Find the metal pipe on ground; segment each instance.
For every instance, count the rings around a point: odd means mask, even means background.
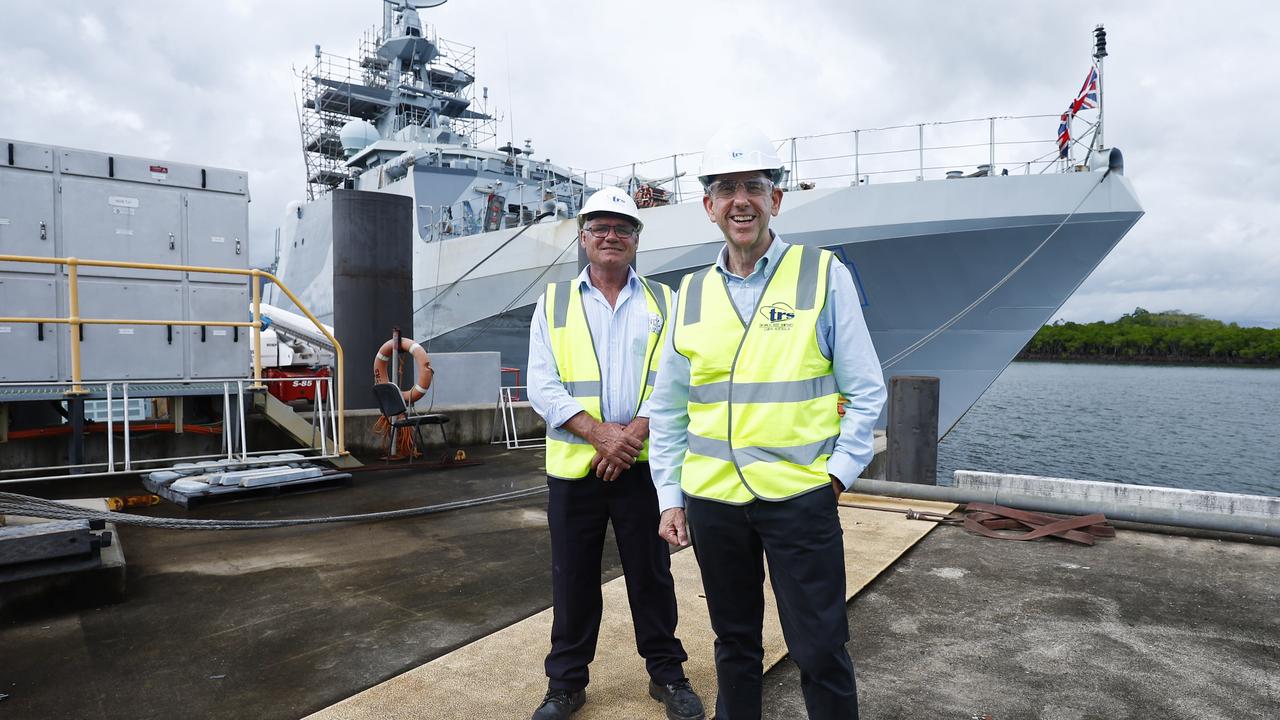
[[[1164,525],[1216,531],[1280,537],[1280,516],[1249,516],[1171,508],[1151,507],[1140,504],[1027,495],[998,489],[983,489],[925,485],[859,478],[852,484],[851,492],[911,499],[948,502],[961,504],[973,502],[986,503],[1033,511],[1077,515],[1101,512],[1109,519],[1147,524]]]

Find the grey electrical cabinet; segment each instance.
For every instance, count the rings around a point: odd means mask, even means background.
[[[29,161],[21,165],[5,166],[8,170],[0,173],[0,254],[32,256],[44,256],[53,254],[54,198],[55,194],[50,151],[46,148],[43,152],[35,151],[24,152],[22,158]],[[7,262],[0,262],[0,272],[9,271],[54,275],[55,266]]]
[[[0,255],[248,269],[248,186],[245,172],[0,139]],[[164,321],[244,321],[250,318],[248,276],[83,265],[79,267],[79,315],[87,320],[148,320],[145,324],[104,322],[82,325],[81,364],[84,381],[122,380],[200,381],[251,377],[250,328],[173,325]],[[69,325],[0,322],[0,382],[70,381],[71,331]],[[69,276],[65,266],[20,262],[0,262],[0,317],[59,318],[69,315]]]
[[[186,230],[189,265],[219,267],[247,267],[247,214],[243,211],[244,203],[242,196],[211,193],[188,196]],[[205,273],[193,274],[191,279],[206,282],[234,283],[245,285],[243,276]]]
[[[61,181],[63,207],[61,231],[64,256],[139,263],[182,264],[181,231],[181,193],[168,188],[162,189],[138,186],[95,178],[63,177]],[[137,269],[86,266],[80,269],[80,275],[178,280],[179,273]]]
[[[248,328],[204,326],[187,328],[188,373],[191,378],[224,378],[245,376],[244,364],[251,356],[246,352],[253,340]],[[246,284],[231,285],[224,283],[192,283],[188,287],[189,316],[208,320],[241,321],[249,319],[249,290]]]
[[[181,379],[183,375],[183,334],[193,328],[177,326],[116,324],[93,324],[84,326],[80,352],[83,378],[89,380]],[[155,320],[180,320],[183,316],[183,284],[174,282],[93,278],[80,280],[80,311],[87,317],[87,308],[115,309],[111,316]]]
[[[0,322],[0,382],[56,381],[58,374],[58,352],[59,336],[56,325]],[[58,316],[54,275],[33,273],[25,275],[0,273],[0,314],[12,317],[54,317]]]

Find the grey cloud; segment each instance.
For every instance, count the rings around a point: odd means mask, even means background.
[[[873,126],[996,115],[1061,112],[1087,71],[1093,24],[1105,21],[1112,37],[1105,79],[1108,139],[1125,151],[1131,178],[1149,213],[1061,312],[1072,319],[1113,318],[1139,304],[1280,324],[1280,285],[1275,257],[1280,158],[1271,125],[1280,112],[1279,9],[1266,2],[1234,2],[1192,10],[1151,0],[1120,4],[1093,0],[1067,7],[1009,0],[866,2],[803,0],[779,2],[656,0],[641,6],[587,0],[482,2],[456,0],[422,14],[446,38],[477,46],[478,80],[505,118],[499,140],[532,138],[539,155],[576,168],[601,168],[698,149],[727,116],[746,113],[777,138]],[[293,96],[298,86],[290,68],[310,63],[315,42],[329,52],[352,55],[360,33],[381,21],[381,1],[178,3],[150,0],[42,3],[0,0],[7,40],[0,49],[0,136],[242,169],[250,172],[253,259],[269,261],[275,227],[287,203],[303,196],[303,171]],[[1027,129],[1051,140],[1057,123],[1049,119]]]

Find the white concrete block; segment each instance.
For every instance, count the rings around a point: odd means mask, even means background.
[[[1077,500],[1082,503],[1111,504],[1258,518],[1280,518],[1280,497],[1265,496],[1117,483],[1022,475],[959,470],[954,473],[955,487],[1011,493],[1026,496]]]

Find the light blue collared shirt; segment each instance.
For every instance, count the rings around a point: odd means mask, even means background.
[[[827,462],[827,471],[849,487],[874,457],[873,430],[887,395],[880,364],[869,334],[850,272],[841,262],[831,262],[826,300],[817,322],[817,342],[823,355],[833,361],[833,371],[840,393],[848,400],[834,451]],[[673,349],[674,332],[669,332],[659,368],[656,388],[649,400],[650,436],[650,466],[661,510],[685,506],[680,486],[681,471],[687,446],[688,406],[690,361]],[[728,269],[727,248],[722,248],[714,267],[724,277],[732,300],[740,315],[747,318],[753,312],[768,281],[789,244],[775,233],[769,248],[746,278],[738,277]],[[668,317],[678,318],[674,302]]]
[[[613,306],[591,282],[588,271],[585,267],[571,284],[571,290],[580,292],[601,373],[601,408],[604,421],[626,425],[636,417],[648,417],[648,400],[637,408],[647,373],[645,362],[648,339],[652,324],[644,287],[634,270],[629,270],[627,282]],[[528,369],[528,392],[531,405],[550,427],[559,427],[584,408],[566,389],[561,381],[551,345],[546,317],[545,295],[538,300],[531,324]]]

